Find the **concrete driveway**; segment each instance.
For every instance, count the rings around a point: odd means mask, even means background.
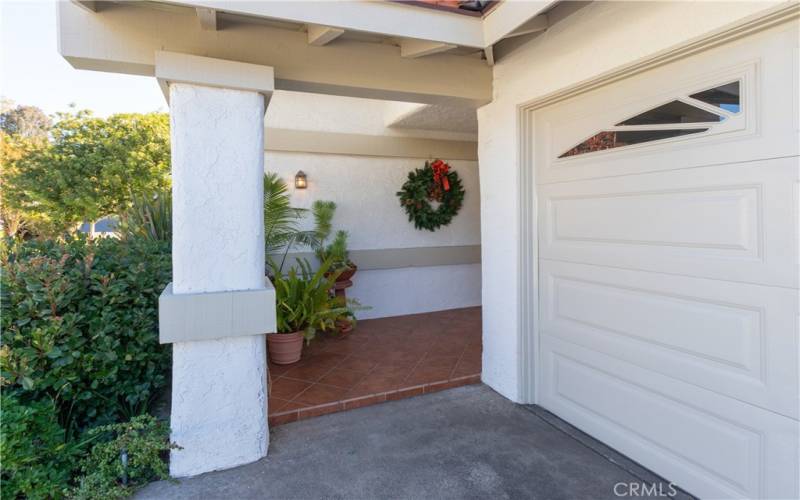
[[[316,499],[323,498],[364,499],[396,498],[409,499],[504,498],[566,500],[617,498],[652,498],[657,495],[641,496],[643,483],[666,496],[672,491],[667,483],[635,463],[576,430],[544,410],[514,404],[482,385],[474,385],[297,422],[273,428],[269,456],[255,463],[226,471],[211,473],[173,483],[167,481],[150,484],[136,498],[203,499]],[[676,498],[689,498],[684,492],[678,490]]]

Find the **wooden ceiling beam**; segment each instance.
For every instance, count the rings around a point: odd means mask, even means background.
[[[323,46],[329,43],[343,34],[344,34],[345,30],[340,28],[336,28],[328,26],[310,24],[307,25],[308,35],[308,44],[315,46]]]
[[[401,57],[408,58],[417,58],[439,53],[447,51],[456,48],[457,46],[453,44],[413,39],[403,39],[400,45],[401,53]]]
[[[196,8],[196,12],[202,29],[208,31],[218,31],[218,17],[216,9],[204,8]]]

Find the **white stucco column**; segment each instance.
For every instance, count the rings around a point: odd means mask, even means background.
[[[263,196],[265,92],[272,89],[272,69],[190,56],[168,54],[157,77],[169,94],[171,125],[173,204],[173,280],[171,292],[176,298],[197,297],[220,306],[221,313],[200,311],[209,315],[199,324],[207,331],[209,325],[219,325],[220,337],[212,340],[191,339],[173,342],[171,438],[184,449],[171,452],[170,474],[179,477],[228,468],[258,460],[266,455],[268,443],[265,330],[256,335],[238,336],[236,328],[228,328],[228,323],[236,323],[240,318],[227,303],[240,301],[243,291],[265,289]],[[255,70],[256,81],[268,75],[270,79],[257,85],[240,84],[243,74]],[[184,318],[185,324],[198,318]],[[275,306],[264,301],[263,308]]]

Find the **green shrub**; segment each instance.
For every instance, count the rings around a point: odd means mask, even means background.
[[[167,383],[171,362],[171,349],[158,343],[157,314],[157,298],[172,275],[168,243],[136,240],[126,241],[104,238],[93,241],[77,238],[66,242],[44,241],[8,242],[2,258],[3,269],[0,320],[3,347],[0,352],[3,385],[17,391],[23,403],[49,398],[56,402],[61,425],[71,434],[91,426],[115,422],[145,411],[152,400]]]
[[[16,396],[4,393],[0,398],[2,413],[0,420],[0,461],[2,465],[1,484],[2,494],[4,499],[29,498],[54,498],[62,496],[69,485],[69,481],[73,473],[77,468],[77,459],[84,446],[67,440],[65,430],[59,425],[55,406],[51,400],[33,401],[23,405]]]
[[[169,430],[163,423],[149,415],[139,415],[129,422],[97,427],[87,432],[89,439],[107,439],[93,446],[90,455],[81,462],[81,469],[84,474],[79,480],[79,486],[73,490],[71,497],[82,500],[107,499],[120,499],[129,497],[135,490],[151,481],[168,478],[168,468],[163,458],[170,449],[180,447],[169,442]],[[127,462],[123,464],[123,456]]]

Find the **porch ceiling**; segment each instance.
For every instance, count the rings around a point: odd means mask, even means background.
[[[372,35],[373,40],[402,46],[405,41],[417,41],[436,42],[443,45],[442,51],[461,49],[461,54],[469,54],[491,48],[496,43],[504,39],[547,29],[546,12],[559,2],[552,0],[500,1],[482,13],[429,5],[422,2],[397,0],[379,1],[348,0],[335,2],[325,1],[300,2],[282,1],[257,2],[214,0],[166,0],[165,4],[215,12],[218,16],[235,15],[249,22],[265,21],[291,23],[298,29],[311,25],[325,26],[363,35]],[[487,55],[487,60],[491,64],[491,57]],[[536,29],[530,29],[531,23]]]
[[[491,68],[481,59],[480,38],[469,39],[463,21],[482,27],[478,18],[384,2],[315,2],[311,9],[308,2],[146,2],[133,4],[124,2],[58,2],[59,51],[75,68],[145,75],[154,75],[154,52],[163,50],[274,67],[276,89],[422,103],[475,107],[491,101]],[[447,42],[427,39],[426,25],[435,32],[447,34]],[[408,31],[398,31],[390,26],[399,26]]]
[[[456,107],[437,105],[429,105],[421,104],[417,105],[406,104],[394,114],[387,119],[387,126],[391,128],[402,129],[427,130],[439,130],[455,132],[478,133],[478,128],[477,114],[475,109],[468,107]]]
[[[419,2],[349,0],[339,2],[309,1],[146,0],[141,2],[74,0],[58,3],[59,51],[75,68],[147,75],[153,74],[153,53],[157,49],[271,66],[275,69],[277,89],[475,108],[491,100],[491,67],[497,56],[494,45],[502,40],[547,30],[548,24],[547,12],[558,1],[542,0],[519,2],[501,1],[482,14],[464,15],[450,9],[420,8]]]
[[[205,0],[168,0],[170,4],[186,6],[193,8],[199,7],[256,18],[266,18],[305,24],[315,24],[392,37],[399,37],[433,41],[478,48],[484,47],[482,18],[465,16],[439,10],[422,9],[398,2],[333,1],[296,2],[287,1],[261,2]]]

